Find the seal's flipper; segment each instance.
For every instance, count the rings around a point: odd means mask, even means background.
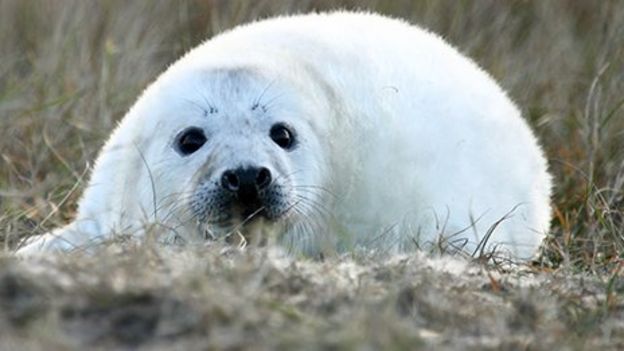
[[[97,235],[93,230],[95,228],[90,228],[84,224],[79,227],[78,222],[73,222],[63,227],[56,229],[50,232],[40,235],[28,237],[20,243],[15,253],[19,256],[31,256],[56,251],[69,252],[82,247],[88,243],[102,236]]]

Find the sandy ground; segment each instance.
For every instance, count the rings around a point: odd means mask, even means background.
[[[90,255],[76,254],[25,260],[3,257],[0,272],[0,347],[5,350],[126,349],[187,350],[223,349],[334,349],[539,350],[620,349],[624,347],[624,301],[618,295],[624,288],[624,282],[616,277],[569,273],[562,270],[554,272],[536,267],[495,265],[455,257],[433,257],[423,254],[384,258],[364,254],[331,258],[320,261],[290,257],[275,249],[256,248],[243,250],[215,245],[193,249],[126,245],[103,248]]]

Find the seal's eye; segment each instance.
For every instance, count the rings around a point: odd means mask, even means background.
[[[205,143],[207,139],[202,129],[196,127],[192,127],[185,130],[177,137],[176,146],[177,151],[184,156],[189,155],[195,152],[201,148]]]
[[[293,131],[286,125],[282,123],[277,123],[272,126],[270,132],[270,136],[273,141],[282,148],[286,150],[292,149],[295,145],[295,135]]]

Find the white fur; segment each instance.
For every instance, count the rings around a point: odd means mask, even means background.
[[[437,241],[440,234],[470,241],[464,249],[473,251],[490,227],[505,217],[488,242],[525,259],[533,255],[549,227],[551,179],[543,153],[521,114],[499,86],[471,61],[434,34],[407,23],[373,14],[339,12],[276,18],[241,26],[207,41],[176,62],[148,88],[119,125],[100,153],[74,222],[64,228],[30,241],[20,252],[27,253],[54,248],[66,249],[109,238],[115,233],[140,233],[145,224],[165,223],[178,233],[190,230],[183,217],[183,194],[188,194],[206,168],[226,166],[252,160],[273,164],[277,157],[291,169],[294,184],[321,186],[325,191],[310,192],[310,197],[321,209],[309,207],[301,225],[292,225],[285,237],[296,247],[303,247],[323,236],[338,246],[404,249],[417,242],[421,245]],[[209,131],[207,147],[191,157],[182,158],[172,149],[172,141],[180,130],[195,124]],[[284,119],[298,127],[300,146],[293,154],[279,154],[266,136],[271,123]],[[249,106],[259,97],[271,108],[266,113],[250,111]],[[207,113],[208,103],[216,105],[219,113]],[[244,72],[229,77],[228,72]]]

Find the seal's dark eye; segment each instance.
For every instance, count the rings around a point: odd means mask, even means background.
[[[189,155],[195,152],[201,148],[205,143],[207,139],[202,129],[196,127],[192,127],[183,131],[177,138],[176,143],[176,147],[179,153],[184,156]]]
[[[270,134],[271,139],[278,145],[282,148],[286,150],[292,149],[295,145],[295,135],[291,128],[286,125],[282,123],[277,123],[271,127]]]

